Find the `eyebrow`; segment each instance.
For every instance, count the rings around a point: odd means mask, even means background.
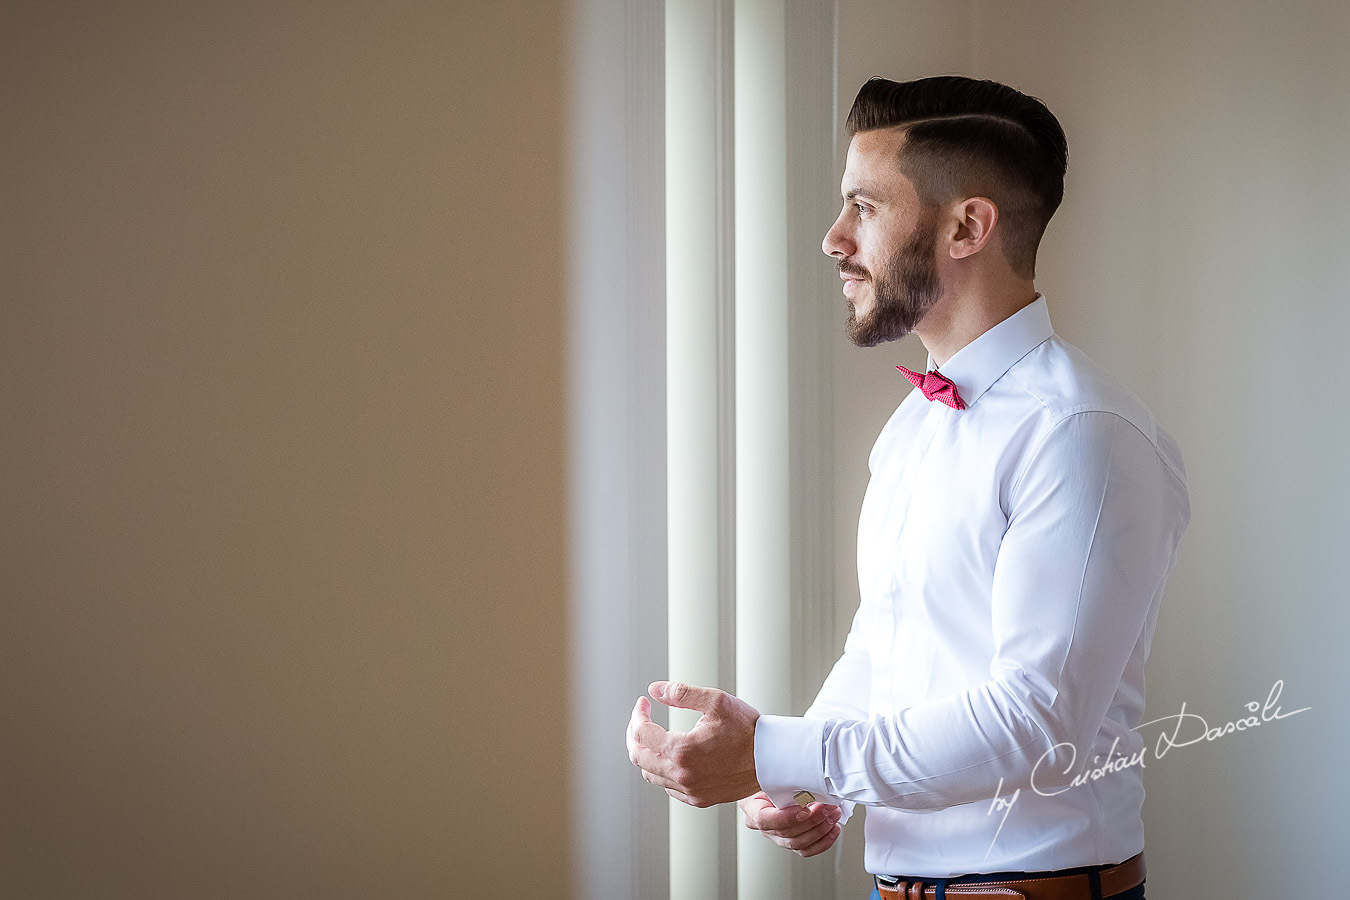
[[[867,187],[854,187],[841,196],[844,201],[850,201],[856,198],[861,197],[872,200],[881,200],[880,196]]]

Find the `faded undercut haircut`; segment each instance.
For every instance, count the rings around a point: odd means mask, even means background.
[[[912,181],[923,203],[941,204],[976,196],[986,197],[998,207],[1002,249],[1015,273],[1027,278],[1034,277],[1036,252],[1048,222],[1062,201],[1068,151],[1064,129],[1043,102],[997,82],[954,76],[936,76],[902,83],[873,77],[859,91],[846,122],[847,135],[900,126],[906,134],[900,156],[901,172]]]

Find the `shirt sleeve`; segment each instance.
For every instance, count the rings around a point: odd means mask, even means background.
[[[1066,773],[1078,752],[1091,747],[1175,557],[1175,549],[1190,515],[1184,480],[1165,465],[1152,443],[1130,422],[1115,414],[1095,411],[1072,414],[1049,431],[1015,483],[1010,496],[1008,525],[998,554],[991,590],[994,649],[989,680],[968,690],[863,721],[844,716],[819,719],[761,716],[756,731],[756,772],[766,792],[801,789],[859,803],[910,809],[937,809],[993,798],[1002,778],[1004,792],[1029,787],[1033,770],[1040,788],[1052,786],[1047,773]]]
[[[859,631],[859,615],[856,613],[845,643],[844,652],[827,677],[814,701],[805,713],[803,719],[822,723],[832,720],[866,721],[870,700],[871,666],[865,639]],[[764,731],[756,728],[756,766],[775,767],[771,757],[784,747],[793,753],[791,745],[772,738],[769,733],[775,729],[772,720],[780,717],[761,716],[760,723],[767,725]],[[766,792],[777,807],[781,808],[794,802],[793,796],[799,789],[785,785]],[[813,792],[818,800],[844,806],[844,814],[840,824],[847,822],[855,803],[821,792]]]

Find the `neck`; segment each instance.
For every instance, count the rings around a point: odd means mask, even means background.
[[[1018,279],[998,286],[970,285],[947,290],[914,330],[932,358],[934,367],[941,367],[958,351],[988,330],[1036,300],[1035,285],[1029,280]]]

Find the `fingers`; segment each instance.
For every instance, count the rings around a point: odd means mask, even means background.
[[[649,685],[649,692],[652,697],[663,702],[669,706],[700,711],[706,713],[716,711],[726,693],[716,689],[693,686],[677,682],[658,681]]]
[[[813,813],[818,812],[828,817],[833,821],[839,821],[843,815],[843,808],[836,805],[817,801],[810,804],[807,808]]]
[[[842,831],[838,823],[844,811],[840,807],[818,802],[804,808],[775,809],[765,800],[761,802],[758,796],[742,800],[742,808],[746,813],[746,825],[762,833],[779,846],[797,853],[805,858],[823,853],[833,845]]]
[[[650,783],[674,790],[692,800],[693,805],[701,808],[742,798],[759,788],[754,770],[753,735],[758,713],[746,703],[720,690],[693,687],[669,682],[653,682],[651,692],[674,706],[709,710],[688,733],[672,733],[651,720],[652,705],[644,698],[636,700],[626,732],[626,744],[631,762],[654,777],[643,776]]]
[[[645,697],[639,697],[635,704],[626,732],[626,743],[631,763],[646,768],[656,764],[660,756],[660,752],[666,745],[668,732],[662,727],[651,720],[651,702]]]
[[[650,704],[645,697],[639,697],[632,711],[625,735],[626,746],[629,754],[630,761],[637,765],[638,761],[637,757],[639,746],[637,735],[638,729],[647,723],[651,722],[650,713]]]
[[[667,787],[665,791],[668,795],[690,806],[697,806],[698,804],[691,798],[687,795],[675,789]]]
[[[630,762],[639,768],[643,779],[649,783],[668,789],[681,787],[667,777],[671,762],[662,755],[661,750],[666,744],[668,733],[650,719],[650,701],[645,697],[639,697],[635,704],[626,732],[626,741]]]
[[[637,730],[643,725],[652,721],[650,714],[651,709],[650,704],[646,697],[638,697],[634,707],[626,731],[626,743],[631,757],[635,748]]]
[[[764,805],[755,810],[753,820],[747,814],[747,825],[754,829],[786,836],[798,834],[811,827],[824,817],[817,816],[812,822],[812,811],[804,807],[794,806],[778,809],[766,800]]]
[[[823,839],[828,837],[838,826],[832,818],[826,818],[819,820],[812,820],[807,827],[792,834],[773,832],[762,832],[779,846],[797,852],[801,852],[814,847]]]
[[[646,782],[668,790],[680,790],[682,786],[677,782],[660,773],[645,767],[641,767],[641,776]]]
[[[805,859],[826,852],[837,840],[841,833],[841,827],[837,824],[833,824],[828,831],[812,844],[796,852]]]
[[[759,830],[782,845],[794,850],[803,848],[826,832],[830,826],[838,822],[842,816],[842,808],[818,802],[806,807],[793,807],[777,809],[766,801],[764,806],[741,807],[746,814],[746,826],[754,830]],[[803,841],[808,834],[811,841]]]
[[[750,822],[758,817],[759,812],[766,808],[773,807],[765,792],[761,791],[755,794],[737,801],[737,805],[745,816],[747,825],[751,827]]]

